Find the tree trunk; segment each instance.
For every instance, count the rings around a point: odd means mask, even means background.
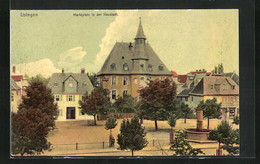
[[[171,127],[170,137],[169,141],[170,139],[170,143],[173,142],[173,128]]]
[[[186,123],[186,116],[184,119],[184,123]]]
[[[158,130],[157,121],[158,120],[154,120],[155,124],[155,129]]]
[[[208,120],[207,129],[209,129],[209,117]]]
[[[131,150],[132,152],[132,156],[134,156],[134,152],[135,151]]]
[[[94,125],[96,125],[96,119],[95,114],[93,115],[94,119]]]

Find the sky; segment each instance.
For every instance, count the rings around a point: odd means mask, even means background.
[[[175,71],[179,74],[184,74],[197,69],[205,69],[209,71],[213,70],[216,65],[223,63],[225,72],[234,72],[239,73],[239,61],[238,10],[234,9],[216,10],[203,9],[205,10],[61,10],[57,11],[53,10],[11,10],[11,66],[15,66],[18,73],[34,76],[39,73],[48,78],[52,73],[61,72],[62,67],[67,72],[79,73],[81,68],[85,68],[86,72],[93,72],[97,73],[101,68],[106,58],[109,54],[116,42],[133,42],[139,25],[139,17],[141,17],[143,29],[148,42],[169,70]],[[38,16],[25,16],[31,13]],[[82,16],[75,16],[75,14],[82,14]]]

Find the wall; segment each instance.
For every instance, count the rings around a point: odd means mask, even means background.
[[[60,112],[57,120],[60,121],[66,121],[66,115],[67,107],[75,107],[75,121],[76,120],[93,120],[93,116],[91,115],[81,115],[80,113],[81,109],[79,109],[79,101],[82,97],[82,95],[78,95],[74,94],[75,98],[75,100],[73,101],[67,101],[66,96],[69,94],[54,94],[55,102],[57,102],[59,111]],[[61,97],[61,101],[56,101],[56,95],[60,95]],[[68,119],[70,120],[74,120],[74,119]]]

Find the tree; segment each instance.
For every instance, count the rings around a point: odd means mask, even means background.
[[[230,156],[231,155],[239,154],[239,130],[232,130],[227,138],[224,138],[222,142],[224,144],[220,147],[222,148],[228,152]]]
[[[207,99],[206,102],[201,101],[198,106],[197,109],[203,109],[203,116],[204,118],[208,118],[207,130],[208,128],[209,130],[209,120],[215,118],[220,118],[221,114],[222,114],[220,110],[221,110],[221,103],[217,103],[217,99],[215,98],[211,99]]]
[[[37,74],[37,75],[33,77],[34,76],[30,77],[29,75],[25,74],[25,78],[27,78],[29,83],[30,84],[38,82],[42,82],[43,84],[43,85],[47,86],[48,82],[49,82],[50,78],[46,78],[40,74]]]
[[[173,81],[172,83],[167,77],[164,81],[156,80],[154,81],[150,80],[147,84],[147,86],[139,91],[140,93],[141,103],[138,114],[139,114],[141,118],[144,118],[149,120],[153,120],[155,123],[155,127],[156,131],[158,128],[157,124],[157,120],[166,120],[167,118],[167,113],[166,106],[170,104],[172,102],[176,95],[176,85]]]
[[[52,116],[45,113],[40,109],[36,108],[37,109],[33,108],[26,109],[22,108],[23,109],[18,110],[17,114],[13,113],[12,112],[11,121],[11,145],[12,149],[11,150],[13,154],[21,154],[22,157],[25,153],[29,154],[33,154],[37,153],[38,154],[43,152],[43,150],[47,150],[50,149],[51,143],[47,142],[47,136],[52,127],[55,125],[53,121]]]
[[[234,146],[239,144],[239,134],[237,130],[233,130],[231,126],[226,121],[222,121],[218,126],[217,129],[212,130],[209,134],[209,140],[214,140],[218,141],[219,145],[219,151],[221,147],[222,148],[228,151],[230,155],[231,154],[237,154],[239,149],[239,147],[236,147]],[[221,143],[225,145],[221,146]]]
[[[136,107],[137,103],[136,98],[134,98],[130,95],[126,95],[122,97],[118,97],[115,102],[114,102],[112,106],[114,107],[117,113],[135,113],[136,111]]]
[[[94,88],[100,87],[99,86],[98,78],[96,73],[87,73],[88,76]]]
[[[171,113],[170,114],[168,118],[168,123],[171,127],[170,138],[170,142],[174,141],[173,140],[174,133],[173,132],[173,126],[174,128],[176,124],[177,116],[175,114]]]
[[[186,123],[186,118],[191,117],[189,116],[193,115],[193,110],[192,112],[191,108],[189,108],[188,104],[186,104],[183,102],[181,102],[178,108],[179,108],[180,114],[181,112],[181,117],[184,118],[184,123]]]
[[[117,124],[117,120],[115,118],[111,117],[109,117],[106,122],[105,124],[105,128],[106,130],[110,130],[110,134],[112,134],[112,129],[114,129],[115,128]]]
[[[219,66],[215,66],[214,70],[212,72],[215,74],[223,74],[224,72],[224,68],[223,63],[219,64],[217,65]]]
[[[79,101],[80,108],[82,109],[82,114],[86,114],[93,115],[94,119],[94,125],[96,125],[96,115],[99,114],[106,112],[108,109],[110,104],[109,91],[109,90],[101,88],[103,87],[98,87],[94,89],[90,95],[86,92],[82,98],[83,99]]]
[[[186,138],[186,133],[181,130],[182,131],[178,131],[174,140],[171,144],[170,142],[170,150],[174,152],[173,155],[176,156],[197,156],[199,154],[204,154],[201,150],[201,149],[192,148],[192,147],[188,142]]]
[[[141,150],[148,145],[148,142],[146,138],[145,139],[146,134],[144,130],[145,130],[141,125],[139,122],[138,116],[137,118],[135,115],[135,117],[130,120],[132,121],[127,120],[127,121],[125,120],[121,123],[120,134],[118,134],[118,137],[117,142],[119,145],[121,150],[131,150],[132,154],[133,157],[134,155],[134,151]]]
[[[48,88],[40,81],[32,81],[29,86],[26,90],[26,96],[22,97],[22,102],[19,107],[19,111],[21,109],[40,109],[42,112],[48,114],[46,115],[50,115],[53,122],[53,129],[55,126],[54,120],[57,118],[58,114],[58,108],[57,103],[54,102],[54,97],[51,91],[52,90]]]
[[[239,125],[239,116],[237,114],[233,119],[233,120],[232,124]]]
[[[106,122],[105,127],[106,130],[110,130],[109,143],[110,146],[113,146],[114,144],[114,137],[112,135],[112,128],[113,130],[116,126],[117,124],[116,120],[117,121],[115,118],[111,117],[109,117]]]

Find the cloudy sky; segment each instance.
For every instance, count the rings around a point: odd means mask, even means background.
[[[184,74],[194,70],[204,68],[209,71],[213,70],[214,66],[223,63],[225,72],[235,72],[239,73],[238,25],[238,10],[94,10],[71,10],[61,11],[25,10],[21,11],[17,10],[11,12],[11,66],[15,65],[20,73],[24,74],[26,73],[32,76],[40,73],[47,77],[56,72],[60,72],[63,67],[66,72],[80,72],[80,68],[85,68],[87,72],[98,72],[116,42],[133,42],[136,34],[139,22],[139,17],[142,18],[143,29],[149,43],[169,70],[173,70],[180,74]],[[27,13],[39,15],[32,17],[28,17],[21,16]],[[72,16],[79,13],[84,14],[88,14],[91,16]],[[103,16],[103,13],[112,14],[117,14],[117,16]],[[96,14],[102,14],[98,17]]]

